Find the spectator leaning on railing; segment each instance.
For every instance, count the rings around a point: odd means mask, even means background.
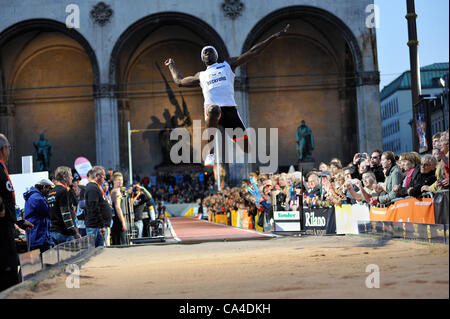
[[[381,160],[381,164],[384,170],[385,176],[386,176],[384,189],[387,194],[385,195],[373,196],[370,200],[370,205],[382,204],[386,204],[388,203],[397,197],[397,195],[394,191],[394,187],[397,185],[401,185],[403,178],[400,168],[396,164],[395,153],[388,151],[382,153]]]
[[[367,170],[362,175],[362,183],[359,179],[354,179],[347,181],[345,185],[352,198],[353,198],[358,202],[369,202],[372,196],[377,196],[378,194],[375,186],[377,185],[376,181],[376,177],[373,171]],[[360,191],[356,191],[351,185],[355,185]]]
[[[404,153],[399,156],[399,166],[404,174],[404,178],[402,184],[394,187],[394,192],[396,192],[399,197],[404,197],[408,196],[408,190],[412,181],[416,181],[418,179],[420,172],[420,156],[417,160],[416,154],[411,152],[409,153]]]
[[[422,196],[422,187],[426,185],[427,186],[431,186],[436,180],[435,171],[437,163],[436,159],[430,154],[425,154],[421,161],[420,168],[420,172],[415,180],[412,180],[409,186],[408,191],[408,195],[418,198]]]

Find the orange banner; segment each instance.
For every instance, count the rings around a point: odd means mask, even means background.
[[[369,216],[370,214],[370,221],[388,221],[387,217],[388,209],[389,208],[370,207]]]
[[[215,216],[215,223],[224,224],[224,225],[228,225],[228,221],[227,214],[222,214],[216,213]]]
[[[246,229],[253,229],[252,227],[252,223],[251,216],[247,211],[243,211],[243,228]]]
[[[381,221],[404,222],[435,224],[435,220],[433,199],[429,198],[418,199],[414,198],[407,198],[409,199],[400,200],[386,208],[370,207],[370,221]]]
[[[435,217],[433,199],[431,198],[425,198],[421,199],[414,199],[414,219],[416,223],[435,224]]]
[[[414,222],[414,200],[415,199],[411,198],[410,199],[406,199],[398,201],[388,207],[388,217],[389,219],[385,221],[402,222]]]

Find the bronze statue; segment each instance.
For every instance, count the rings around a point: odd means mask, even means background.
[[[306,125],[304,120],[302,120],[301,125],[298,127],[297,132],[297,150],[299,154],[299,160],[302,161],[306,159],[311,159],[312,157],[311,153],[314,148],[314,141],[312,132],[310,128]]]
[[[33,144],[36,150],[37,171],[49,171],[50,162],[50,158],[52,155],[52,147],[50,142],[46,139],[45,138],[44,133],[41,133],[40,136],[39,140],[33,142]]]

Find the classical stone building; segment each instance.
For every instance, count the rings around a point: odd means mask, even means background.
[[[128,167],[127,121],[133,129],[147,129],[132,136],[133,171],[148,176],[162,160],[160,130],[167,127],[182,126],[190,129],[192,120],[203,120],[203,100],[200,88],[180,89],[174,85],[163,61],[172,56],[183,76],[192,75],[204,68],[200,59],[200,49],[209,43],[217,48],[220,60],[241,54],[271,34],[290,24],[289,33],[275,42],[250,63],[236,70],[236,101],[246,125],[256,128],[278,127],[279,145],[279,165],[296,164],[297,158],[295,134],[302,119],[314,132],[315,148],[313,155],[317,162],[339,157],[345,163],[350,161],[353,153],[381,147],[379,83],[375,29],[368,27],[371,0],[328,1],[320,0],[108,0],[103,3],[95,0],[44,0],[37,2],[0,0],[0,131],[6,134],[14,147],[9,166],[12,172],[20,172],[21,156],[34,154],[33,141],[43,132],[53,146],[52,169],[59,165],[72,165],[77,156],[85,156],[94,164],[123,169]],[[231,175],[238,178],[252,168],[245,165],[244,169],[231,168]]]

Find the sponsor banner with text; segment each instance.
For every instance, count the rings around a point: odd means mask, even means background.
[[[336,234],[336,224],[335,207],[330,207],[328,208],[322,208],[304,209],[303,214],[303,228],[308,235],[325,235]]]
[[[387,208],[371,207],[370,210],[370,221],[375,221],[407,222],[415,223],[435,224],[435,217],[433,199],[429,198],[415,199],[417,198],[408,198],[397,201],[388,207]]]

